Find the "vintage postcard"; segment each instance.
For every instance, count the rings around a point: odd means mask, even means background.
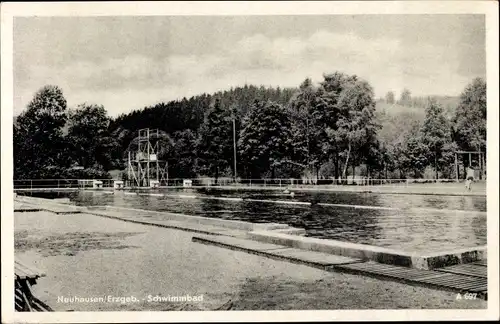
[[[291,2],[224,2],[140,2],[2,3],[1,53],[2,173],[2,323],[282,321],[498,319],[498,3],[493,1]]]

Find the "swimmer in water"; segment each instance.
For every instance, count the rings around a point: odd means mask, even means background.
[[[293,197],[295,196],[295,193],[294,192],[290,192],[290,196]]]

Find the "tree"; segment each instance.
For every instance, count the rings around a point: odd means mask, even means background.
[[[386,149],[382,143],[377,139],[375,139],[363,148],[364,154],[364,161],[366,165],[367,173],[366,175],[369,177],[373,177],[374,172],[377,172],[379,176],[386,166],[388,157]]]
[[[328,169],[333,169],[336,178],[340,173],[339,166],[342,159],[344,163],[344,169],[342,173],[345,177],[347,166],[355,155],[358,162],[365,160],[373,149],[372,145],[376,145],[376,131],[378,127],[374,119],[375,104],[373,91],[367,82],[361,80],[355,75],[350,75],[340,72],[335,72],[330,74],[326,74],[318,89],[311,89],[310,80],[306,80],[300,87],[299,91],[291,102],[292,110],[295,114],[293,119],[306,120],[308,124],[300,123],[293,129],[298,129],[298,133],[295,137],[301,139],[300,135],[308,134],[307,138],[312,139],[307,142],[309,160],[309,164],[314,164],[319,177],[319,169],[323,163],[328,162]],[[299,140],[299,145],[305,142]],[[297,114],[303,118],[296,118]]]
[[[14,135],[15,178],[52,178],[61,177],[62,169],[68,166],[71,161],[68,159],[68,147],[63,134],[63,127],[66,121],[66,113],[67,103],[62,91],[58,86],[48,85],[43,87],[35,93],[34,97],[27,107],[26,111],[17,117]]]
[[[134,136],[133,132],[119,125],[113,125],[113,120],[112,118],[110,123],[109,130],[111,135],[115,141],[117,146],[113,150],[111,154],[115,165],[116,166],[121,169],[126,168],[126,164],[128,159],[128,152],[126,152],[128,146],[132,140],[133,140]]]
[[[310,137],[314,140],[309,142],[310,150],[310,165],[316,169],[316,177],[319,177],[319,171],[322,164],[330,158],[330,156],[334,156],[335,162],[335,172],[339,171],[337,162],[338,152],[335,142],[327,135],[327,128],[336,123],[336,110],[335,106],[336,102],[335,94],[326,91],[323,82],[318,89],[310,115],[310,122],[311,120],[309,131]]]
[[[299,87],[299,89],[292,98],[290,102],[290,113],[292,125],[292,136],[294,140],[294,150],[292,160],[305,165],[308,169],[311,163],[311,158],[312,152],[317,146],[317,142],[315,136],[311,136],[318,131],[314,129],[316,126],[311,116],[316,98],[316,90],[312,83],[311,79],[307,78]]]
[[[395,96],[394,92],[390,91],[388,92],[387,93],[385,97],[385,101],[389,104],[394,104],[395,102]]]
[[[426,109],[426,115],[421,131],[423,143],[429,148],[428,160],[430,165],[433,162],[435,171],[435,178],[438,179],[439,162],[443,156],[443,148],[446,144],[451,142],[451,137],[449,124],[444,114],[444,109],[433,99],[429,99]]]
[[[419,123],[414,123],[412,127],[405,133],[401,134],[395,146],[395,150],[394,154],[398,160],[397,164],[399,169],[406,174],[407,172],[412,171],[415,178],[420,177],[428,162],[427,159],[429,149],[422,139],[421,127]]]
[[[480,78],[475,78],[464,90],[460,97],[460,102],[457,108],[453,122],[454,126],[454,138],[460,149],[470,151],[486,151],[486,84],[484,80]]]
[[[215,175],[216,183],[220,174],[227,168],[231,166],[232,148],[232,125],[229,110],[224,109],[221,103],[220,99],[216,99],[213,105],[207,112],[205,116],[204,122],[200,129],[197,145],[198,158],[200,170]]]
[[[242,124],[242,128],[238,144],[240,151],[240,155],[248,171],[252,178],[261,177],[266,171],[271,170],[271,178],[275,176],[275,169],[288,161],[292,151],[293,142],[291,131],[291,120],[287,111],[283,106],[273,102],[256,101],[249,113],[244,119]]]
[[[325,161],[333,160],[335,175],[336,178],[339,173],[339,163],[342,152],[341,144],[336,133],[338,130],[338,122],[340,111],[338,104],[339,98],[346,87],[356,82],[358,78],[354,75],[351,76],[341,72],[335,72],[333,73],[324,75],[324,81],[321,82],[316,95],[313,109],[311,114],[314,127],[314,131],[313,135],[316,141],[316,144],[312,155],[316,164],[317,176],[319,176],[319,169]]]
[[[14,152],[13,156],[14,160],[14,179],[20,179],[27,178],[26,172],[27,156],[25,156],[26,152],[25,142],[26,140],[26,134],[22,133],[19,127],[17,122],[14,122],[13,129],[13,150]]]
[[[375,137],[378,126],[375,122],[374,116],[375,106],[373,91],[369,84],[365,81],[358,80],[347,86],[341,93],[338,100],[339,117],[336,124],[337,128],[334,135],[336,139],[344,149],[345,153],[345,160],[343,172],[344,179],[346,175],[346,170],[351,156],[356,156],[359,158],[364,158],[369,155],[371,149],[371,145],[376,143]]]
[[[441,152],[441,156],[438,162],[439,167],[440,165],[440,170],[444,177],[449,179],[455,176],[455,154],[458,149],[457,143],[453,142],[446,142],[443,146]]]
[[[115,138],[110,135],[108,128],[110,120],[107,115],[107,113],[103,106],[91,104],[81,104],[70,114],[69,119],[68,138],[72,148],[73,158],[78,164],[86,169],[94,167],[98,168],[101,167],[105,170],[110,170],[113,165],[112,160],[112,154],[114,149],[118,144]]]
[[[171,168],[173,171],[172,173],[174,177],[178,177],[191,178],[195,176],[196,162],[196,153],[194,149],[196,142],[196,134],[188,128],[184,130],[175,132],[173,135],[174,143],[173,152],[173,156]]]
[[[402,94],[401,92],[399,103],[402,105],[410,105],[411,103],[411,92],[406,87],[404,90],[403,88]]]

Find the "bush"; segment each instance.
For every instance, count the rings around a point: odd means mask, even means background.
[[[435,179],[435,169],[433,167],[429,166],[427,166],[424,170],[423,175],[423,179]]]
[[[70,169],[66,170],[66,173],[64,178],[69,179],[111,179],[111,175],[106,171],[102,169],[98,168],[87,168],[79,170],[75,169]]]
[[[366,164],[361,164],[360,166],[356,167],[355,171],[356,175],[362,176],[363,177],[367,177],[368,175],[368,169]]]
[[[333,162],[329,161],[321,165],[319,172],[321,176],[327,178],[334,177],[335,173],[335,166]]]

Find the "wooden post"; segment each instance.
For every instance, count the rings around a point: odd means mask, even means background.
[[[455,168],[456,178],[456,182],[459,182],[459,177],[458,164],[457,153],[455,153]]]
[[[473,166],[472,165],[471,160],[471,154],[469,151],[469,167]]]
[[[481,181],[482,179],[482,157],[481,153],[479,153],[478,162],[479,166],[479,170],[478,174],[479,172],[478,176]]]
[[[482,152],[480,156],[481,158],[481,169],[482,179],[485,180],[485,177],[486,165],[483,153]]]
[[[131,187],[131,153],[129,150],[128,154],[128,158],[127,175],[127,180],[128,184],[127,185]]]
[[[236,153],[236,140],[235,123],[235,119],[233,117],[233,145],[234,163],[234,180],[236,183],[237,174],[237,170]]]
[[[436,183],[438,179],[438,171],[437,158],[437,154],[435,154],[435,171]]]
[[[482,168],[483,180],[487,179],[486,178],[486,166],[485,153],[481,153],[482,164]]]

